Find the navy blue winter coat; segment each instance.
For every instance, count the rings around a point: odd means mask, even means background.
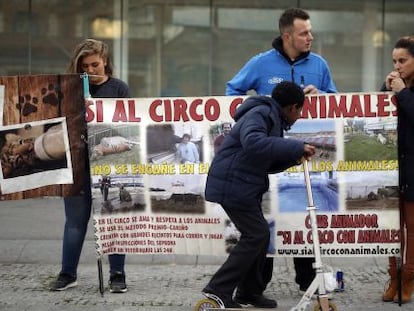
[[[405,88],[399,92],[396,96],[398,100],[398,138],[399,172],[399,178],[400,188],[404,196],[404,200],[414,202],[414,88]]]
[[[234,119],[236,123],[216,154],[210,166],[205,189],[205,196],[206,200],[219,203],[230,208],[243,209],[260,208],[262,196],[268,189],[269,185],[268,174],[280,172],[298,163],[303,155],[304,147],[302,141],[291,139],[283,138],[283,132],[288,127],[282,110],[278,103],[270,97],[262,96],[250,96],[237,108]]]

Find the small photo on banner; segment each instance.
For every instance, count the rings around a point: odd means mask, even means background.
[[[323,212],[337,212],[339,209],[339,185],[336,171],[332,169],[337,158],[337,149],[338,135],[336,129],[336,121],[332,120],[299,120],[285,136],[285,137],[302,141],[315,146],[315,154],[312,158],[310,172],[312,183],[315,202],[319,210]],[[298,165],[290,168],[284,172],[277,175],[278,185],[279,213],[303,213],[308,205],[305,180],[303,175],[302,166]]]
[[[0,132],[1,176],[0,182],[2,193],[6,194],[21,191],[32,189],[42,186],[57,184],[68,184],[73,183],[72,170],[72,166],[67,127],[65,118],[56,118],[48,120],[39,121],[23,124],[4,126]]]
[[[145,210],[146,205],[144,183],[142,174],[136,172],[135,167],[140,163],[141,151],[141,145],[140,126],[129,124],[121,124],[101,123],[88,126],[88,137],[92,184],[93,209],[95,214],[110,214],[135,212],[137,211],[141,212]]]

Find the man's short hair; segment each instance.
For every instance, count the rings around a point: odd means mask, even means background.
[[[282,14],[279,19],[279,28],[280,34],[282,34],[287,31],[288,31],[288,28],[292,28],[294,24],[294,20],[297,19],[305,20],[305,21],[310,19],[310,18],[309,14],[305,11],[299,8],[291,8],[286,10],[282,13]]]
[[[229,125],[231,129],[232,125],[231,122],[223,122],[221,125],[221,129],[225,129],[224,128],[225,125]]]
[[[272,92],[271,97],[276,100],[281,107],[284,107],[297,104],[299,107],[303,107],[305,97],[304,93],[301,87],[294,83],[289,81],[283,81],[274,88]]]
[[[191,135],[187,133],[185,133],[184,135],[183,133],[182,139],[186,138],[191,139]]]

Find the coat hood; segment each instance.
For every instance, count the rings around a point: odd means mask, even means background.
[[[279,106],[271,97],[261,96],[250,96],[238,107],[235,113],[234,118],[236,122],[249,111],[253,108],[255,108],[262,105],[267,106],[271,109],[273,105],[274,106]]]
[[[280,106],[277,101],[275,101],[272,97],[264,96],[250,96],[237,108],[234,117],[234,119],[236,122],[241,119],[244,115],[253,109],[258,109],[268,107],[269,111],[269,116],[273,121],[274,123],[278,122],[282,122],[282,128],[288,131],[289,127],[287,123],[286,117]]]

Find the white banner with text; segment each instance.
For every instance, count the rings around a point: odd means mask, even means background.
[[[120,253],[131,254],[184,254],[225,255],[237,242],[239,234],[220,206],[204,199],[205,182],[215,150],[225,135],[222,124],[235,124],[232,115],[245,97],[212,96],[208,97],[105,99],[92,99],[87,102],[88,135],[95,228],[98,252],[102,254]],[[300,120],[285,134],[285,138],[305,141],[317,147],[317,153],[309,164],[314,202],[317,209],[318,230],[322,256],[388,256],[398,254],[400,241],[399,218],[397,139],[397,122],[395,101],[392,93],[340,93],[307,96]],[[263,198],[263,211],[271,230],[270,256],[313,256],[313,247],[306,189],[303,171],[300,165],[270,176],[270,188]]]

